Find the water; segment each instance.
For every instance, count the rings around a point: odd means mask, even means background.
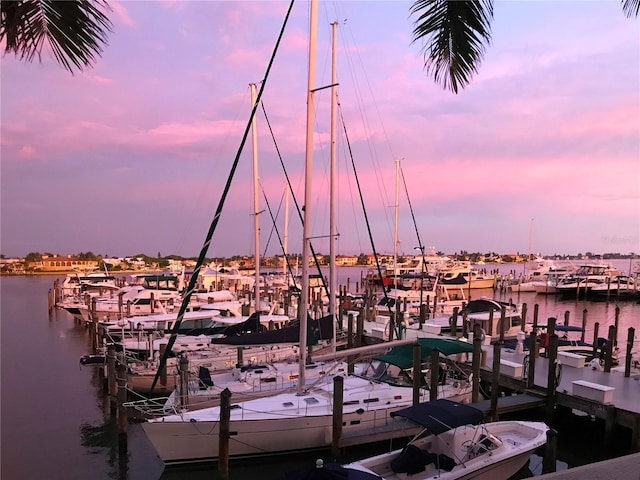
[[[80,367],[79,360],[89,349],[88,330],[83,326],[75,324],[70,315],[63,311],[47,312],[47,292],[52,287],[55,276],[5,277],[0,278],[1,298],[1,411],[2,479],[65,479],[173,480],[188,477],[194,479],[217,478],[215,468],[185,471],[166,471],[138,425],[130,425],[126,452],[119,451],[116,426],[110,415],[102,393],[102,385],[93,366]],[[615,316],[615,305],[597,302],[560,301],[531,294],[522,294],[514,301],[527,302],[531,313],[534,303],[539,302],[539,317],[556,316],[562,322],[565,310],[570,312],[571,324],[581,325],[583,308],[589,309],[587,339],[595,321],[600,321],[600,334],[604,337]],[[587,417],[573,419],[578,423],[562,427],[568,430],[576,428],[586,429],[594,436],[559,434],[558,467],[575,466],[604,458],[598,443],[598,425]],[[294,468],[313,465],[317,455],[329,460],[326,453],[310,455],[285,461],[254,461],[231,465],[231,479],[272,478]],[[640,306],[632,302],[620,303],[620,340],[626,339],[626,331],[640,316]],[[340,284],[346,284],[346,278],[350,278],[352,287],[360,277],[360,269],[346,268],[339,270]],[[372,446],[349,451],[350,459],[372,454]],[[533,473],[540,473],[541,457],[534,456],[530,462]]]

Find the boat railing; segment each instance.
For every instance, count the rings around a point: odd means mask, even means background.
[[[168,397],[157,397],[153,398],[144,398],[123,403],[122,406],[129,411],[133,411],[136,415],[146,419],[159,417],[171,414],[175,414],[179,413],[175,406],[172,406],[167,403]],[[128,390],[128,394],[137,394],[133,390]]]

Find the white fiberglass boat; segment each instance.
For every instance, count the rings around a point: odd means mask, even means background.
[[[546,443],[547,425],[541,422],[517,421],[502,421],[491,423],[482,423],[483,413],[476,408],[442,399],[417,405],[391,413],[393,417],[405,418],[424,427],[423,432],[415,437],[405,448],[368,458],[346,465],[346,468],[365,472],[376,475],[382,480],[402,479],[423,480],[431,479],[448,480],[474,479],[479,480],[507,479],[517,473],[527,462],[535,450]]]
[[[333,382],[325,382],[313,388],[235,403],[233,397],[230,415],[230,429],[229,454],[231,458],[284,454],[289,452],[327,448],[331,444],[333,417]],[[411,405],[413,401],[412,356],[412,344],[395,347],[387,354],[373,360],[371,374],[366,370],[362,376],[349,375],[344,378],[343,401],[343,435],[389,424],[392,411]],[[218,459],[220,407],[213,407],[152,419],[142,424],[144,432],[166,465],[214,461]],[[452,375],[443,377],[438,386],[438,397],[467,402],[471,399],[471,384],[468,378]],[[434,348],[447,355],[472,352],[473,346],[453,339],[420,339],[423,360],[428,358]],[[420,388],[420,401],[426,401],[431,397],[428,389]],[[407,432],[398,432],[397,435],[405,436]]]

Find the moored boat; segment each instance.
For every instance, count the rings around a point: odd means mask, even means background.
[[[282,394],[231,404],[230,420],[234,434],[228,446],[230,458],[285,454],[289,452],[326,448],[331,444],[334,406],[333,382],[326,382],[307,390]],[[411,405],[413,401],[413,349],[410,344],[393,348],[389,353],[374,359],[362,375],[346,375],[343,380],[343,436],[353,432],[362,432],[378,426],[388,425],[390,412]],[[218,458],[218,437],[220,406],[154,418],[142,424],[144,432],[166,465],[214,461]],[[423,359],[429,358],[433,349],[446,354],[471,353],[473,346],[465,342],[441,338],[419,339]],[[469,378],[444,377],[438,386],[438,397],[468,402],[472,393]],[[427,401],[432,393],[427,388],[419,388],[420,401]],[[405,432],[395,432],[404,437]]]
[[[559,278],[555,288],[557,292],[565,297],[582,297],[586,298],[590,295],[592,288],[610,282],[612,277],[620,274],[619,270],[607,264],[586,264],[580,266],[576,271],[572,273]]]
[[[516,421],[501,421],[483,424],[483,413],[474,407],[441,399],[392,412],[391,417],[405,418],[425,429],[403,448],[348,464],[344,467],[376,475],[382,480],[402,479],[409,478],[416,480],[436,479],[445,480],[475,479],[490,480],[511,478],[529,461],[530,455],[539,447],[545,444],[548,427],[544,422]]]
[[[624,300],[636,298],[639,294],[638,284],[637,279],[626,275],[616,275],[607,280],[606,282],[596,285],[591,288],[590,294],[593,299],[600,300],[604,300],[608,299],[615,300]]]

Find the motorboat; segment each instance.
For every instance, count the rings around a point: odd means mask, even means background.
[[[470,301],[459,311],[456,320],[456,332],[463,332],[463,323],[466,319],[471,330],[475,324],[479,324],[485,341],[490,341],[492,337],[500,336],[502,310],[504,309],[504,339],[515,339],[518,333],[523,331],[523,319],[520,305],[509,302],[502,302],[489,298],[479,298]],[[446,315],[432,318],[423,323],[421,328],[420,323],[415,319],[407,326],[406,331],[407,338],[414,336],[420,336],[422,331],[432,334],[451,333],[455,315]],[[532,324],[524,324],[524,331],[529,331]]]
[[[561,276],[569,274],[576,269],[572,266],[559,266],[555,264],[553,260],[541,259],[536,259],[536,267],[529,275],[521,277],[510,283],[509,287],[511,291],[520,293],[527,292],[537,292],[537,287],[550,286],[555,283],[555,279]],[[546,288],[541,288],[540,293],[555,293],[555,290],[551,291]]]
[[[230,458],[253,457],[327,448],[331,445],[334,404],[333,382],[324,382],[311,388],[245,401],[231,400],[230,425],[233,432],[228,447]],[[364,368],[362,375],[350,374],[343,377],[343,436],[389,424],[390,412],[413,404],[413,345],[401,345],[393,348],[386,354],[371,360],[369,368]],[[166,466],[218,460],[219,433],[221,410],[219,406],[150,419],[142,424],[143,431]],[[469,379],[454,375],[441,377],[437,371],[439,381],[437,396],[469,403],[471,396],[471,383]],[[423,361],[430,357],[435,348],[444,356],[472,352],[473,346],[465,342],[450,339],[433,338],[419,340]],[[418,390],[420,402],[428,400],[431,394],[426,385]],[[405,431],[394,434],[405,436]]]
[[[391,417],[405,419],[420,426],[424,429],[403,448],[344,465],[348,469],[357,470],[375,475],[382,480],[408,479],[419,480],[435,479],[444,480],[476,479],[482,480],[506,479],[513,476],[528,462],[531,455],[547,441],[548,426],[544,422],[522,421],[500,421],[488,423],[483,422],[483,412],[470,405],[461,404],[445,399],[439,399],[392,412]]]
[[[397,288],[390,288],[386,293],[378,302],[376,306],[376,311],[382,314],[387,314],[396,310],[396,303],[401,302],[406,304],[406,311],[411,314],[418,315],[420,311],[420,304],[425,303],[433,316],[452,313],[455,307],[462,309],[463,304],[467,301],[464,287],[460,285],[449,285],[451,286],[439,285],[435,282],[429,289],[418,290]]]
[[[593,299],[603,299],[619,300],[632,299],[638,296],[639,293],[638,284],[635,278],[625,275],[616,275],[607,280],[606,282],[595,285],[591,288],[590,294]]]
[[[576,271],[572,273],[559,278],[555,288],[557,292],[566,297],[588,297],[593,287],[605,284],[610,281],[612,277],[620,273],[618,270],[606,264],[586,264],[580,266]]]
[[[86,293],[97,294],[109,290],[113,290],[123,286],[123,282],[115,276],[108,273],[94,272],[75,272],[67,274],[60,286],[60,292],[61,300],[71,297],[82,295]]]
[[[461,263],[463,264],[453,266],[441,271],[438,280],[439,284],[447,286],[452,285],[458,285],[462,286],[466,289],[493,289],[496,284],[496,275],[483,273],[466,262]]]

